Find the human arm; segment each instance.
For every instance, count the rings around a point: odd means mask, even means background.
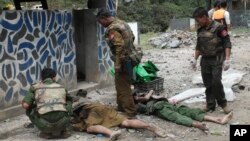
[[[124,59],[125,53],[123,45],[124,47],[124,40],[122,36],[118,31],[114,30],[110,30],[108,34],[108,39],[112,44],[114,48],[115,52],[115,69],[118,74],[121,70],[121,67]]]
[[[154,93],[153,89],[152,91],[151,89],[146,95],[140,96],[134,96],[134,99],[138,102],[145,102],[149,100],[152,96]]]
[[[22,107],[27,110],[31,108],[32,107],[35,100],[35,90],[33,86],[31,86],[27,95],[26,95],[22,101]]]
[[[225,61],[223,62],[223,66],[225,71],[229,69],[230,65],[230,61],[231,49],[232,45],[231,44],[230,37],[227,30],[223,27],[221,27],[218,32],[218,35],[221,39],[223,48],[224,48],[225,57]]]

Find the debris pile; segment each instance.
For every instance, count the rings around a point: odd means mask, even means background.
[[[149,43],[155,47],[158,48],[162,49],[167,48],[175,48],[182,47],[191,46],[195,45],[197,37],[195,32],[190,32],[178,30],[174,30],[167,32],[160,35],[160,36],[149,39]]]

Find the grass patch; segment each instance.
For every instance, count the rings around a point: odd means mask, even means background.
[[[235,27],[237,28],[232,28],[232,33],[235,34],[240,34],[249,33],[250,32],[250,28],[242,27]]]
[[[155,36],[159,35],[159,33],[149,32],[150,33],[140,34],[140,48],[141,46],[143,50],[146,50],[154,48],[153,47],[151,44],[150,45],[148,41],[150,38],[157,37]]]

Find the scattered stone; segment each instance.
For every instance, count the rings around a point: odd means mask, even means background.
[[[25,123],[24,126],[26,128],[34,128],[34,124],[32,123]]]
[[[127,129],[127,131],[131,133],[135,133],[135,129]]]
[[[230,124],[232,125],[239,125],[241,123],[237,121],[232,123]]]
[[[77,135],[76,134],[75,139],[79,139],[80,137],[81,136]]]
[[[196,38],[196,34],[195,34],[192,32],[183,31],[179,30],[174,30],[164,33],[157,37],[151,38],[149,41],[149,43],[153,45],[154,47],[162,49],[167,48],[176,48],[184,46],[190,46],[195,44]]]
[[[215,135],[222,136],[222,132],[218,131],[215,131],[214,130],[210,131],[211,136],[212,135]]]

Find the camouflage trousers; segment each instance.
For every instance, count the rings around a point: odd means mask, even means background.
[[[67,112],[57,111],[47,113],[42,115],[38,114],[38,113],[35,108],[27,110],[26,109],[26,114],[34,125],[41,131],[47,133],[51,133],[56,135],[60,134],[63,130],[65,130],[67,126],[68,126],[70,121],[70,117],[68,113]]]
[[[176,106],[164,101],[160,101],[160,102],[155,103],[155,115],[156,115],[161,118],[175,123],[187,126],[192,126],[192,124],[194,120],[201,121],[204,119],[205,113],[203,110],[196,108],[190,108],[186,106],[182,105],[180,106]]]
[[[206,89],[205,94],[206,94],[206,98],[207,108],[211,110],[215,110],[216,104],[216,103],[223,108],[224,107],[227,105],[227,101],[225,97],[225,93],[223,87],[223,85],[221,81],[222,77],[222,61],[219,61],[218,58],[214,57],[215,58],[202,58],[201,61],[201,73],[204,85],[205,85]]]
[[[126,113],[126,115],[132,117],[136,115],[136,109],[134,101],[132,94],[131,86],[130,82],[130,78],[128,74],[126,73],[118,73],[120,74],[116,74],[115,79],[115,85],[117,93],[117,98],[118,110]]]

